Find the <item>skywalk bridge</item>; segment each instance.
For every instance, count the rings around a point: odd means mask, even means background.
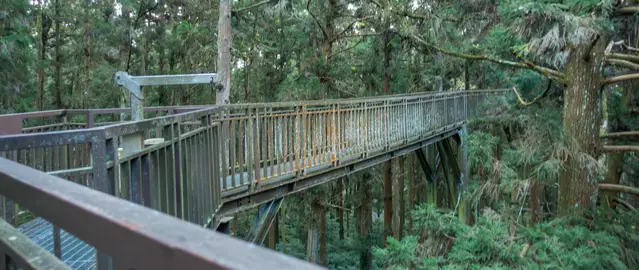
[[[122,268],[147,269],[310,269],[318,267],[213,231],[226,216],[268,202],[278,201],[286,196],[372,166],[397,156],[416,151],[425,171],[429,169],[421,151],[424,146],[452,138],[459,140],[459,134],[468,118],[479,114],[486,97],[504,95],[508,90],[482,90],[423,93],[350,99],[275,103],[238,104],[217,106],[160,107],[76,110],[58,110],[0,116],[0,197],[0,251],[0,268],[5,269],[9,264],[29,268],[118,269]],[[144,115],[144,120],[120,122],[120,117],[137,119]]]

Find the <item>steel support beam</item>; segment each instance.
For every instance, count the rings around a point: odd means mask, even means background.
[[[429,165],[423,148],[420,148],[415,151],[415,153],[427,179],[427,180],[430,184],[435,183],[436,179],[436,170],[433,170],[430,165]]]
[[[258,211],[255,217],[246,240],[247,241],[260,245],[262,244],[278,213],[281,205],[283,201],[283,198],[280,198],[273,201],[262,204],[258,207]]]

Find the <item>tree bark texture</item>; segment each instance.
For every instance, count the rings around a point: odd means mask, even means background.
[[[37,43],[37,51],[39,60],[36,65],[37,75],[38,92],[37,105],[38,110],[44,110],[44,93],[45,71],[43,66],[46,58],[46,50],[48,38],[49,22],[48,18],[47,18],[44,13],[42,5],[40,8],[40,14],[38,18],[39,36]]]
[[[372,260],[372,214],[371,191],[371,177],[368,172],[364,172],[362,176],[362,180],[359,185],[360,198],[361,202],[361,206],[359,209],[359,227],[360,239],[363,241],[360,256],[360,269],[364,270],[373,269]]]
[[[393,197],[392,199],[393,203],[393,219],[392,223],[393,229],[393,237],[396,239],[402,239],[403,208],[403,188],[404,178],[402,166],[403,164],[401,156],[395,159],[399,165],[396,171],[397,172],[393,180],[393,189],[392,187]]]
[[[231,55],[232,41],[231,13],[232,9],[232,0],[220,0],[219,10],[218,33],[218,50],[217,69],[218,81],[216,99],[216,104],[230,104]]]
[[[276,249],[277,235],[277,228],[279,225],[278,219],[279,214],[276,214],[275,220],[269,229],[268,236],[268,248],[274,250]]]
[[[337,212],[339,227],[339,238],[340,240],[344,240],[344,221],[343,200],[343,184],[344,178],[342,178],[337,180],[337,204],[340,208],[337,208]]]
[[[400,156],[399,159],[400,184],[399,193],[399,209],[400,215],[399,222],[400,234],[400,238],[403,237],[403,232],[405,225],[405,196],[404,192],[406,173],[405,166],[405,162],[406,156]]]
[[[59,4],[59,0],[55,0],[54,4],[55,12],[55,51],[55,97],[56,109],[60,109],[64,108],[62,93],[62,88],[61,65],[61,59],[60,46],[62,45],[61,36],[61,27],[60,29],[61,22],[60,9]]]
[[[84,4],[85,20],[83,41],[84,43],[83,54],[84,70],[82,78],[82,108],[87,108],[93,104],[90,102],[91,96],[91,91],[90,93],[91,83],[90,67],[91,59],[91,43],[92,29],[90,13],[90,1],[85,1]]]
[[[320,263],[319,258],[319,240],[320,228],[319,221],[321,217],[321,206],[318,200],[311,203],[312,218],[309,221],[308,227],[307,250],[307,261],[318,264]]]
[[[413,223],[412,210],[414,209],[415,205],[415,184],[413,172],[413,153],[409,153],[408,155],[407,153],[407,163],[408,191],[408,199],[409,209],[408,207],[409,215],[408,214],[409,221],[409,225],[408,232],[411,233],[413,232]]]
[[[568,85],[564,91],[563,128],[564,142],[569,153],[563,169],[560,171],[558,209],[558,216],[580,215],[582,211],[594,205],[596,201],[596,188],[597,180],[595,162],[599,155],[598,151],[600,144],[599,136],[601,117],[600,105],[601,101],[601,93],[600,89],[603,79],[601,73],[604,56],[604,42],[603,37],[598,39],[592,44],[583,44],[573,48],[566,65],[565,72]]]
[[[383,170],[383,174],[384,178],[383,183],[383,190],[384,212],[384,231],[382,240],[385,246],[387,236],[392,236],[392,221],[393,217],[392,190],[392,165],[391,161],[384,162]]]

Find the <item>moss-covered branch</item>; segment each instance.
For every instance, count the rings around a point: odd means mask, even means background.
[[[306,4],[306,9],[311,16],[314,20],[322,32],[324,38],[329,38],[326,31],[315,15],[311,12],[310,7],[310,0],[308,0]]]
[[[528,102],[523,100],[523,99],[517,90],[516,87],[513,87],[513,91],[514,91],[520,104],[524,106],[528,106],[535,103],[538,100],[543,97],[548,93],[551,88],[552,84],[552,80],[549,79],[548,82],[546,89],[539,95],[532,100]]]
[[[608,152],[612,152],[631,151],[639,151],[639,145],[604,145],[603,148],[604,151]]]
[[[271,1],[269,0],[265,0],[248,6],[235,9],[234,9],[231,11],[237,13],[240,12],[245,11],[250,9],[255,8],[268,3]]]
[[[427,15],[417,14],[405,11],[406,10],[399,10],[391,8],[386,9],[394,14],[405,17],[418,20],[429,20],[437,18],[447,21],[453,22],[457,22],[459,20],[452,18],[440,18],[436,16],[432,15]],[[381,3],[375,0],[371,0],[372,4],[373,3],[378,7],[384,9],[384,6],[381,5]]]
[[[629,61],[617,59],[606,59],[607,62],[616,66],[627,68],[633,70],[639,71],[639,65]]]
[[[631,194],[637,196],[639,196],[639,188],[628,186],[616,184],[610,184],[603,183],[599,184],[599,190],[606,191],[621,192]]]
[[[607,59],[616,59],[629,61],[639,63],[639,56],[627,54],[615,53],[609,53],[607,54],[606,55]]]
[[[607,138],[622,137],[631,136],[635,136],[639,137],[639,131],[627,131],[625,132],[617,132],[604,134],[600,137],[603,138]]]
[[[632,73],[634,74],[629,74],[621,75],[613,77],[610,77],[604,80],[603,84],[611,84],[629,80],[632,80],[639,79],[639,73]]]
[[[624,16],[633,15],[637,13],[639,13],[639,6],[630,6],[626,7],[622,7],[615,10],[615,15],[620,16]]]
[[[565,83],[564,75],[563,73],[555,70],[544,67],[539,66],[529,62],[518,62],[500,59],[484,55],[477,55],[461,53],[447,50],[436,46],[425,41],[419,37],[415,35],[411,35],[410,37],[419,44],[424,46],[435,50],[441,53],[460,58],[471,60],[487,61],[507,66],[518,68],[530,69],[535,71],[549,78],[561,83]]]

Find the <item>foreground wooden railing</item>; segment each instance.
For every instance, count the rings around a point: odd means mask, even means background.
[[[104,255],[98,256],[98,267],[104,269],[111,267],[115,269],[318,269],[320,268],[294,258],[285,256],[180,220],[156,211],[44,173],[0,157],[0,195],[7,197],[94,246]],[[10,269],[14,266],[22,268],[55,269],[64,269],[62,264],[50,255],[31,244],[29,239],[11,229],[6,222],[0,222],[0,269]]]

